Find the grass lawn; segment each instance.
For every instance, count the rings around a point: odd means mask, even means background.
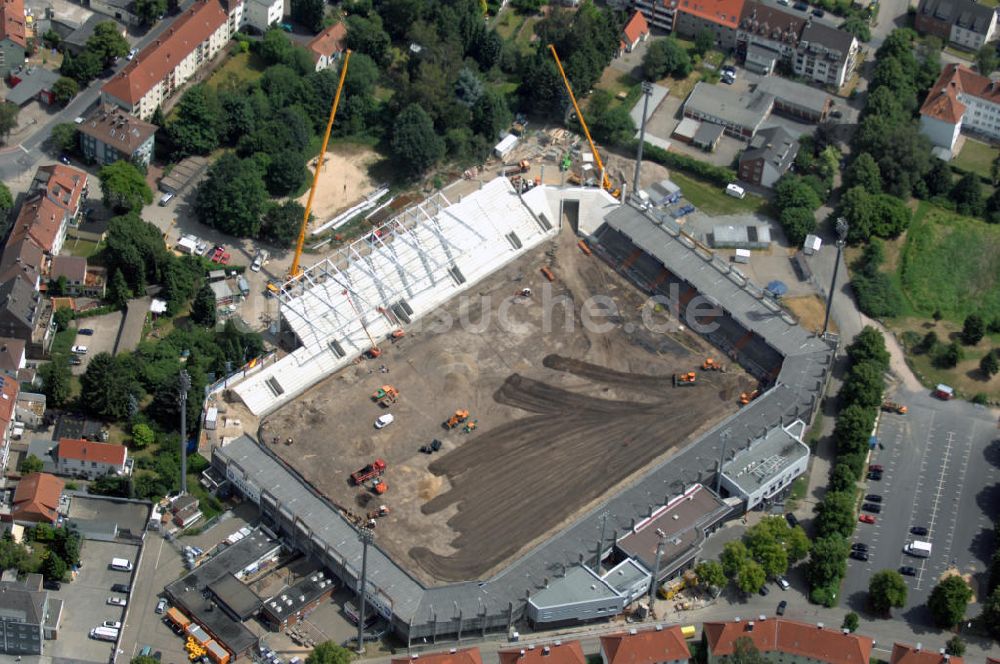
[[[670,178],[681,188],[684,197],[693,205],[707,214],[716,215],[741,213],[759,211],[767,204],[766,200],[753,194],[748,194],[743,200],[727,195],[721,187],[692,177],[677,170],[671,170]]]
[[[64,246],[64,251],[75,257],[80,257],[89,258],[100,251],[104,247],[99,243],[87,240],[73,239],[68,239]]]
[[[60,353],[68,354],[73,345],[76,335],[76,330],[71,328],[58,332],[55,336],[50,351],[52,355]]]
[[[670,95],[683,100],[687,98],[691,91],[702,78],[702,72],[695,70],[687,78],[680,80],[669,78],[662,81],[659,83],[670,89]]]
[[[524,22],[526,18],[518,14],[511,8],[508,7],[501,11],[494,22],[494,26],[499,34],[505,41],[511,40]]]
[[[236,87],[243,83],[256,80],[260,77],[265,68],[264,64],[256,54],[250,53],[239,53],[229,58],[208,80],[207,84],[214,88],[231,86]]]
[[[534,28],[537,23],[542,20],[543,16],[531,16],[525,18],[515,37],[514,42],[518,47],[522,54],[529,54],[533,46],[533,40],[535,37]]]
[[[955,160],[953,165],[986,178],[990,177],[991,165],[1000,153],[997,149],[981,142],[966,138],[963,148]]]
[[[978,313],[988,320],[1000,317],[1000,226],[990,225],[980,220],[961,216],[922,202],[911,224],[899,262],[898,271],[899,282],[913,315],[927,319],[938,309],[946,319],[961,323],[969,313]]]

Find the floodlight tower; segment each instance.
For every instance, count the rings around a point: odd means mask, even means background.
[[[838,238],[836,242],[837,251],[836,260],[827,301],[825,317],[823,329],[823,337],[827,334],[832,307],[833,300],[843,248],[845,245],[849,227],[848,223],[844,217],[839,217],[836,222],[836,230]]]
[[[357,642],[357,653],[362,655],[365,651],[364,640],[365,608],[366,597],[365,593],[367,580],[367,560],[368,548],[374,539],[374,534],[373,530],[367,527],[361,527],[358,531],[358,538],[362,545],[362,566],[358,589],[359,599],[359,608]]]
[[[633,196],[638,197],[640,189],[640,176],[646,126],[648,115],[648,109],[649,101],[652,95],[653,89],[652,83],[643,80],[642,85],[642,92],[644,97],[643,108],[643,112],[640,127],[640,132],[633,184]]]
[[[188,392],[191,387],[191,379],[189,373],[185,370],[181,370],[179,375],[178,394],[178,401],[180,408],[180,455],[181,467],[180,492],[182,495],[187,493],[186,476],[187,469],[186,410]]]

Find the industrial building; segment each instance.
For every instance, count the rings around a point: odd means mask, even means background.
[[[703,121],[703,125],[709,123],[724,127],[726,134],[745,141],[752,139],[772,111],[775,101],[774,96],[761,91],[747,92],[740,92],[728,87],[707,84],[703,82],[698,82],[682,106],[684,117]],[[697,144],[704,144],[706,139],[702,138]]]
[[[748,442],[763,439],[751,452],[768,450],[772,440],[795,439],[786,431],[767,433],[784,421],[810,421],[827,379],[836,339],[822,339],[799,327],[793,317],[725,261],[682,231],[670,217],[621,203],[599,189],[538,187],[519,195],[506,179],[497,179],[455,204],[438,194],[387,223],[370,236],[306,270],[302,277],[282,285],[280,302],[284,323],[302,345],[283,359],[251,372],[233,389],[255,414],[269,413],[363,353],[371,344],[358,318],[380,339],[394,329],[381,307],[407,322],[428,312],[553,234],[564,210],[573,210],[574,226],[600,258],[648,294],[676,298],[677,317],[760,381],[760,396],[666,460],[653,464],[631,483],[490,577],[440,585],[420,583],[376,545],[369,548],[366,594],[372,610],[388,620],[394,632],[406,640],[460,638],[463,634],[510,630],[519,620],[579,622],[616,614],[636,592],[644,573],[656,566],[657,529],[666,533],[660,579],[695,562],[699,545],[716,524],[740,505],[770,495],[774,484],[768,480],[755,489],[738,477],[732,481],[732,499],[720,500],[703,484],[720,469],[705,471],[703,458],[727,447],[736,455]],[[269,448],[246,435],[213,450],[213,468],[232,490],[260,507],[262,519],[286,545],[304,553],[348,587],[358,587],[363,552],[353,524]],[[596,556],[612,549],[611,571],[603,575],[587,567]],[[779,482],[801,462],[797,456],[779,472]]]
[[[733,456],[723,467],[721,487],[728,495],[738,497],[747,511],[754,509],[761,505],[765,506],[791,486],[792,481],[808,469],[809,448],[801,439],[807,426],[800,419],[786,427],[775,426],[769,429],[765,435],[749,442],[745,448],[727,450]]]
[[[332,577],[321,568],[317,568],[291,587],[284,590],[264,602],[260,615],[261,621],[273,631],[278,631],[295,624],[316,607],[331,596],[336,587]]]

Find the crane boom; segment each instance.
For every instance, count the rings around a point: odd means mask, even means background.
[[[319,176],[328,144],[334,120],[338,107],[348,67],[351,50],[345,50],[343,65],[341,69],[338,85],[328,119],[321,147],[314,172],[312,184],[305,208],[303,219],[300,229],[292,265],[288,277],[293,278],[298,277],[301,271],[299,265],[302,253],[309,218],[311,214],[312,206],[318,184]]]
[[[350,294],[349,289],[345,288],[343,291],[344,296],[346,297],[352,308],[358,317],[358,319],[365,333],[369,339],[372,345],[368,352],[368,353],[372,358],[376,358],[380,356],[382,351],[378,346],[374,338],[368,329],[360,310],[359,310]]]
[[[598,167],[603,176],[602,187],[606,190],[610,192],[613,188],[590,132],[576,99],[557,53],[554,46],[550,43],[548,47],[554,59],[560,74],[563,80],[573,106]]]

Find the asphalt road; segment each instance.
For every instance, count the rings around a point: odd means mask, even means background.
[[[884,449],[874,451],[871,462],[886,467],[882,481],[869,481],[867,492],[883,495],[883,509],[874,525],[858,523],[854,540],[870,545],[869,562],[851,560],[843,589],[844,600],[854,611],[864,612],[869,576],[878,570],[911,566],[917,569],[916,577],[906,577],[910,593],[901,617],[913,625],[930,625],[930,619],[923,604],[944,570],[954,566],[975,579],[974,587],[984,587],[987,564],[993,548],[992,517],[996,510],[996,484],[1000,479],[1000,445],[996,417],[984,408],[960,401],[944,402],[931,397],[927,391],[915,392],[900,389],[892,398],[910,407],[908,415],[883,414],[877,432]],[[901,550],[911,539],[931,542],[933,554],[925,559],[910,556]],[[908,532],[917,525],[930,529],[927,537],[915,537]],[[972,604],[968,613],[975,616],[980,610]]]

